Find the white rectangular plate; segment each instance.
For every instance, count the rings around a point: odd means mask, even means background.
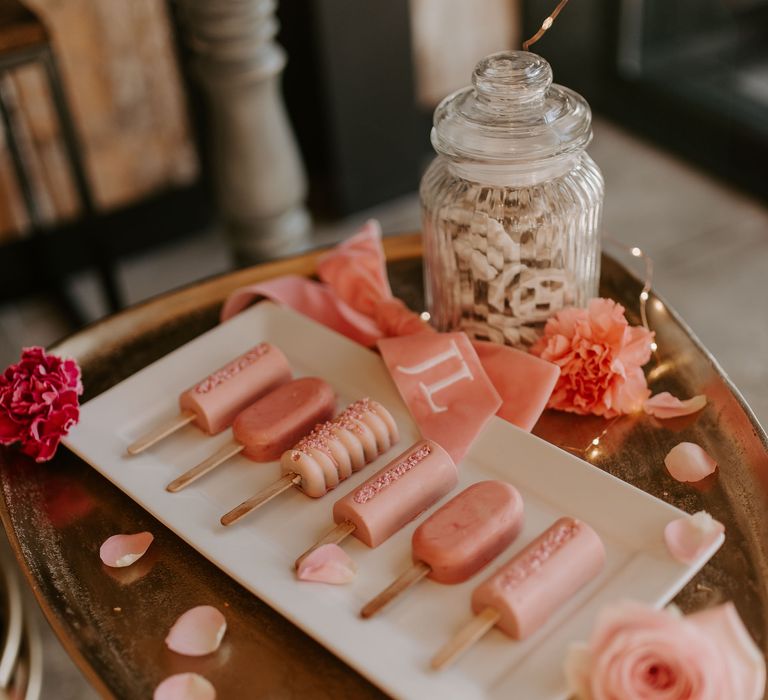
[[[346,587],[300,582],[293,577],[293,560],[332,526],[331,507],[336,498],[351,490],[420,436],[379,356],[290,310],[263,302],[192,341],[84,405],[79,424],[64,443],[215,564],[388,693],[398,698],[524,698],[531,700],[563,698],[567,695],[561,666],[569,643],[586,638],[601,606],[622,599],[635,599],[659,606],[669,601],[716,550],[719,542],[688,567],[671,559],[663,541],[663,526],[684,513],[496,417],[491,420],[460,466],[460,488],[484,479],[505,479],[521,490],[527,515],[522,535],[487,569],[462,585],[447,586],[424,580],[376,618],[363,622],[358,609],[410,564],[410,537],[420,518],[373,551],[352,537],[343,546],[359,565],[358,577]],[[127,457],[125,447],[156,422],[176,414],[178,393],[263,339],[283,349],[297,375],[318,375],[335,386],[341,406],[367,395],[387,405],[401,428],[401,443],[325,497],[314,501],[293,488],[231,528],[219,526],[221,514],[280,476],[277,463],[257,465],[239,456],[178,494],[169,494],[164,487],[169,481],[231,439],[230,431],[210,439],[190,425],[138,457]],[[429,669],[429,657],[470,618],[469,596],[475,586],[562,514],[584,519],[601,535],[608,554],[605,570],[529,639],[516,643],[493,629],[451,669],[437,674]]]

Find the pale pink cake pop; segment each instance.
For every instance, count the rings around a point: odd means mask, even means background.
[[[396,423],[386,408],[372,399],[364,398],[351,404],[337,417],[317,426],[305,437],[284,453],[281,458],[281,469],[283,474],[298,474],[302,480],[296,485],[308,496],[318,498],[386,451],[400,439]]]
[[[470,578],[503,551],[519,534],[523,525],[523,499],[515,487],[505,482],[497,481],[482,481],[472,485],[458,494],[425,520],[414,532],[412,539],[413,562],[422,562],[431,568],[428,577],[441,583],[450,584],[460,583]]]
[[[333,516],[335,523],[351,522],[355,527],[353,535],[370,547],[376,547],[454,488],[458,481],[458,471],[449,454],[436,443],[430,440],[424,440],[414,444],[358,487],[334,503]]]
[[[503,551],[520,533],[523,523],[523,500],[517,489],[503,481],[482,481],[469,486],[438,509],[415,529],[412,538],[413,565],[403,573],[361,609],[360,613],[363,618],[370,618],[425,576],[443,584],[457,584],[469,579]]]
[[[192,412],[195,416],[194,423],[205,432],[212,435],[220,432],[230,426],[239,413],[261,396],[291,379],[291,369],[285,355],[275,346],[265,342],[259,344],[182,393],[179,398],[180,411]]]
[[[489,607],[501,614],[496,624],[505,633],[515,639],[526,638],[544,624],[554,612],[585,585],[599,574],[605,563],[605,549],[598,534],[585,523],[570,517],[562,517],[473,591],[472,608],[476,615]]]
[[[315,425],[330,418],[335,411],[336,395],[331,386],[320,378],[306,377],[286,382],[259,399],[239,414],[233,424],[233,436],[244,448],[242,454],[253,461],[264,462],[279,459],[283,452],[312,430]]]

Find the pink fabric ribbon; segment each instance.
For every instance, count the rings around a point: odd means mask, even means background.
[[[434,355],[439,357],[444,339],[401,301],[393,296],[387,276],[379,223],[370,219],[358,233],[318,259],[317,271],[320,282],[297,276],[287,276],[241,288],[232,293],[223,306],[220,319],[226,320],[245,308],[259,295],[286,305],[367,347],[375,346],[382,339],[391,338],[380,348],[390,371],[423,434],[441,443],[455,427],[458,415],[466,416],[468,407],[476,405],[479,410],[475,427],[477,433],[494,412],[526,431],[530,431],[543,410],[559,376],[559,368],[554,364],[524,352],[504,346],[478,342],[459,342],[461,355],[467,366],[477,366],[474,383],[462,383],[460,391],[452,391],[445,416],[429,413],[413,391],[418,384],[406,379],[391,363],[407,364],[405,352],[418,352],[422,364],[430,343],[426,337],[415,345],[405,337],[417,334],[433,334]],[[455,445],[452,454],[460,459],[474,436],[463,427],[463,439]]]
[[[380,227],[376,220],[369,220],[358,233],[318,259],[317,273],[322,282],[316,282],[300,276],[286,276],[241,288],[232,293],[222,308],[221,321],[226,320],[245,308],[259,295],[284,304],[368,347],[374,347],[378,340],[385,337],[407,335],[419,332],[435,332],[417,314],[409,310],[401,300],[393,297],[387,276]]]
[[[488,421],[501,407],[502,399],[483,368],[476,352],[465,333],[420,333],[407,336],[380,339],[378,346],[387,367],[423,436],[440,444],[457,464],[462,459],[476,437]]]

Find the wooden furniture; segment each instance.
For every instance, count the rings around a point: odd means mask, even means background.
[[[87,465],[63,448],[48,465],[36,465],[13,449],[0,450],[0,514],[16,556],[49,621],[71,656],[104,698],[150,697],[157,682],[171,673],[196,670],[211,679],[221,698],[379,698],[383,693],[208,562]],[[594,465],[692,513],[703,508],[726,524],[726,544],[674,600],[686,612],[732,598],[754,638],[765,651],[768,640],[768,605],[764,594],[768,573],[768,437],[717,364],[665,302],[652,293],[647,306],[660,351],[648,371],[652,387],[686,397],[705,390],[711,406],[695,419],[682,418],[662,429],[647,416],[628,417],[608,425],[600,419],[547,411],[533,432],[553,443],[576,450]],[[87,400],[215,325],[221,304],[227,295],[241,286],[285,274],[313,275],[318,252],[237,271],[163,296],[110,317],[66,339],[50,350],[77,357],[83,369]],[[226,613],[229,629],[222,653],[199,659],[182,658],[167,651],[162,642],[178,611],[203,602],[217,606]],[[663,473],[664,430],[675,430],[703,446],[719,462],[718,474],[705,491],[674,482]],[[414,309],[423,309],[420,236],[410,235],[384,239],[393,291]],[[113,533],[151,530],[156,539],[147,555],[127,570],[106,569],[97,557],[100,543]],[[631,323],[638,323],[638,297],[643,285],[613,259],[603,257],[601,295],[616,299],[628,309]],[[592,438],[607,426],[598,455],[592,449]]]
[[[311,221],[303,203],[306,193],[305,176],[297,145],[289,124],[280,92],[280,77],[287,57],[274,40],[277,29],[275,0],[180,0],[181,18],[194,57],[194,69],[206,93],[210,119],[211,163],[217,203],[236,261],[250,263],[295,252],[308,246]]]
[[[21,116],[3,80],[5,73],[26,63],[39,63],[43,67],[58,121],[66,156],[78,195],[89,250],[81,251],[96,268],[109,309],[114,312],[122,306],[112,263],[103,244],[103,236],[99,236],[93,226],[94,214],[93,200],[86,175],[74,125],[64,92],[56,60],[46,28],[36,15],[17,0],[5,0],[0,7],[0,118],[18,183],[31,225],[31,234],[37,244],[31,252],[31,267],[43,282],[44,286],[64,310],[74,327],[84,325],[85,318],[67,289],[66,274],[45,243],[45,225],[38,208],[17,136]]]

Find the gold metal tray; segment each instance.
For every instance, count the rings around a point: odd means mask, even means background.
[[[0,514],[16,556],[55,632],[86,676],[104,697],[149,698],[158,682],[171,673],[196,671],[211,679],[221,698],[383,698],[382,693],[286,620],[236,584],[88,466],[63,448],[50,464],[40,467],[10,448],[0,450]],[[653,391],[668,390],[682,396],[705,392],[711,402],[701,415],[662,423],[646,416],[626,417],[611,423],[547,411],[534,431],[555,444],[579,451],[592,463],[689,512],[705,509],[726,524],[726,544],[675,600],[686,611],[732,599],[764,653],[768,642],[768,437],[719,366],[665,302],[652,294],[648,306],[650,324],[657,334],[659,350],[648,371]],[[57,344],[51,351],[76,356],[83,369],[87,400],[216,324],[220,303],[235,288],[286,273],[312,275],[315,253],[231,273],[160,297],[99,322]],[[205,602],[225,611],[230,629],[219,653],[198,660],[169,653],[162,640],[179,611]],[[414,309],[423,308],[419,235],[408,235],[385,239],[393,290]],[[700,443],[718,462],[719,472],[695,487],[674,482],[663,467],[663,456],[682,439]],[[128,570],[112,570],[100,564],[98,546],[112,533],[151,530],[157,539],[146,556]],[[603,257],[601,293],[623,303],[636,324],[641,283],[612,258]],[[596,451],[590,443],[607,428]]]

